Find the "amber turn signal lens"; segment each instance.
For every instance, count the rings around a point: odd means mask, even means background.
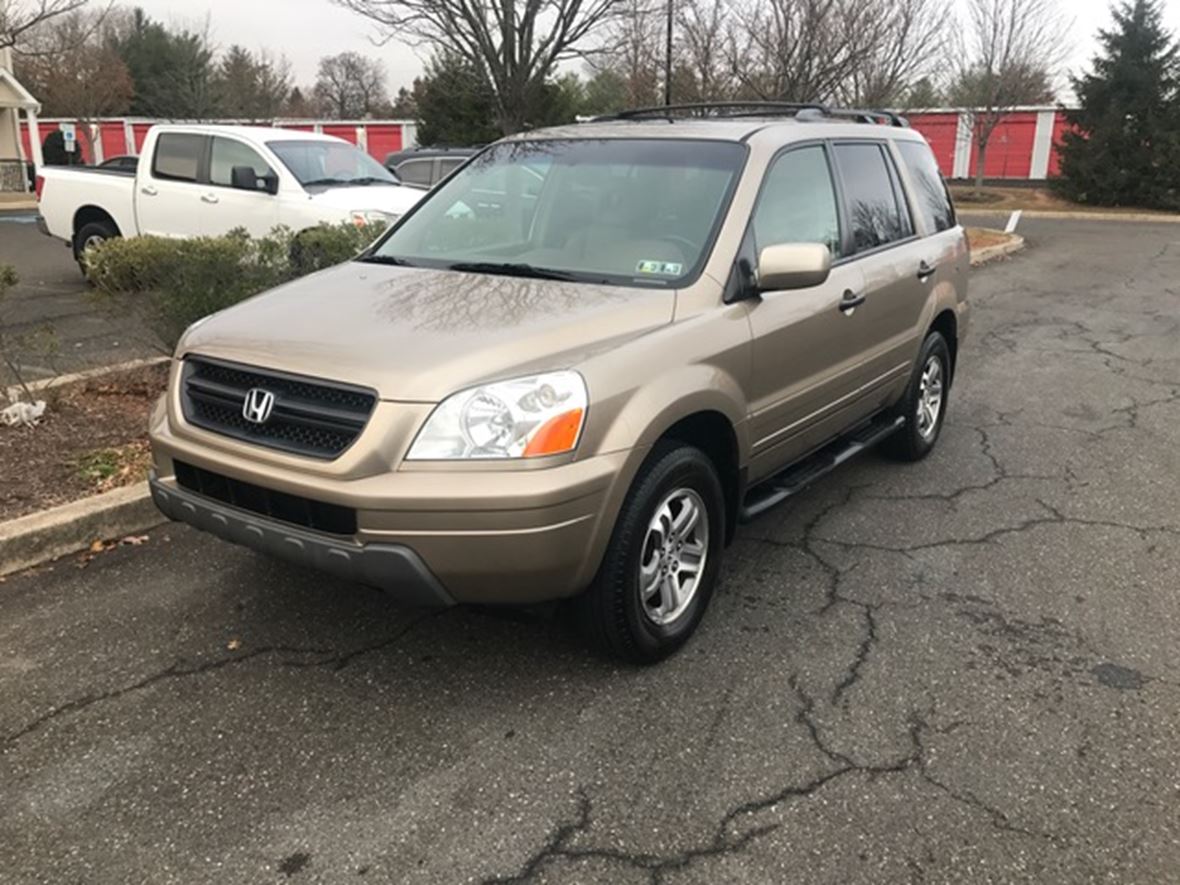
[[[583,409],[578,408],[554,417],[541,426],[535,433],[523,452],[523,457],[535,457],[558,454],[570,451],[576,446],[581,428],[584,414]]]

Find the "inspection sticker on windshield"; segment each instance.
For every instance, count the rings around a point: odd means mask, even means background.
[[[638,263],[637,272],[641,274],[647,274],[673,276],[678,276],[682,275],[683,267],[682,263],[655,261],[649,261],[645,260]]]

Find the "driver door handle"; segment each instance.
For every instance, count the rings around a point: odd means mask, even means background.
[[[215,204],[219,202],[219,198],[216,194],[210,193],[206,193],[201,196],[202,201],[208,204]]]
[[[920,264],[917,275],[918,279],[924,282],[935,273],[937,269],[937,265],[932,265],[923,260]]]
[[[839,310],[848,316],[858,307],[866,302],[866,297],[863,293],[857,294],[850,289],[845,291],[841,300],[838,305]]]
[[[158,195],[158,190],[153,186],[148,185],[141,187],[140,193],[147,196],[154,196]]]

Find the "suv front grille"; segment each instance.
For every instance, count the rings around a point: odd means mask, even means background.
[[[271,490],[238,480],[179,461],[173,461],[177,484],[185,489],[235,507],[287,523],[318,531],[339,535],[355,535],[357,528],[356,513],[353,509]]]
[[[182,403],[185,419],[195,426],[244,441],[300,455],[330,460],[339,456],[354,442],[366,425],[377,400],[376,394],[368,389],[198,357],[185,359],[182,377]],[[252,389],[261,389],[274,395],[273,409],[265,423],[255,423],[244,417],[243,410],[247,396]]]

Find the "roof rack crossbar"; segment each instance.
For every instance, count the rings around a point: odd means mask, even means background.
[[[803,120],[817,120],[826,118],[855,120],[860,122],[890,125],[898,127],[908,127],[908,120],[893,111],[832,108],[817,102],[804,103],[771,101],[726,101],[679,104],[638,108],[594,117],[590,122],[621,121],[650,119],[671,121],[680,118],[771,116],[791,116]]]

